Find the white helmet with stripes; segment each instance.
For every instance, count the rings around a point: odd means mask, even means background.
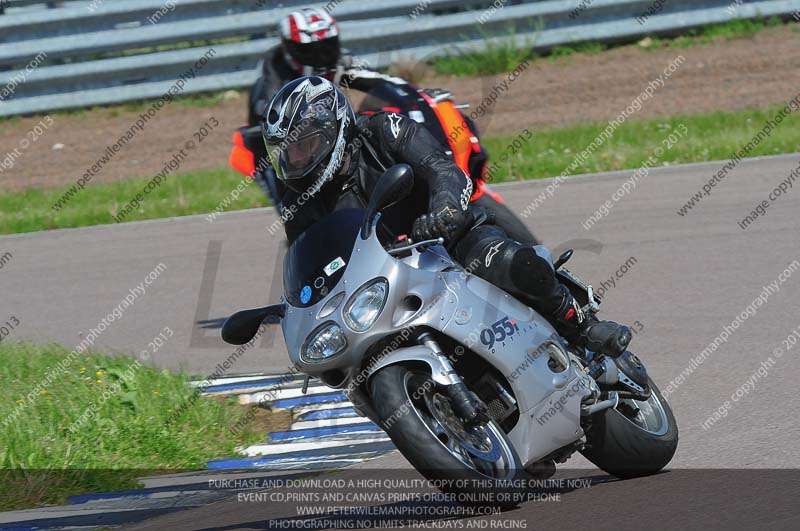
[[[303,76],[318,75],[326,76],[335,70],[340,57],[339,29],[336,20],[324,9],[309,7],[292,12],[280,21],[281,41],[286,58],[289,63],[298,74]]]

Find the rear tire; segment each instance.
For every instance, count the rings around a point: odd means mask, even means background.
[[[432,398],[439,401],[446,400],[445,409],[450,401],[430,378],[430,372],[398,363],[379,370],[370,380],[370,393],[382,426],[399,450],[418,471],[429,480],[438,481],[437,487],[446,492],[463,493],[467,496],[459,496],[458,501],[468,505],[512,507],[524,500],[527,475],[523,470],[518,457],[505,434],[494,422],[485,426],[490,439],[497,442],[490,444],[486,454],[499,455],[497,474],[493,477],[487,474],[488,468],[480,471],[466,464],[473,455],[464,450],[461,459],[448,449],[449,435],[426,406]],[[467,488],[453,488],[458,480],[466,480]],[[418,394],[427,396],[414,397],[416,388],[422,391]]]
[[[589,460],[601,469],[619,478],[632,478],[655,474],[665,467],[671,460],[677,448],[678,440],[678,428],[670,406],[663,397],[653,381],[649,379],[652,396],[648,402],[639,404],[646,408],[650,407],[653,415],[649,431],[630,419],[631,411],[628,401],[622,401],[618,407],[605,410],[592,417],[592,424],[587,433],[587,445],[581,453]],[[659,404],[661,412],[657,411],[655,404]],[[628,416],[622,412],[627,411]]]

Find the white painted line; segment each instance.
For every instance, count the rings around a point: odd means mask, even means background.
[[[271,455],[301,451],[348,446],[357,446],[370,443],[389,441],[389,436],[379,436],[368,439],[344,439],[332,441],[316,442],[293,442],[272,444],[268,443],[257,444],[243,449],[238,450],[240,454],[251,457]],[[352,450],[357,452],[357,447]]]
[[[262,380],[277,379],[281,378],[286,381],[302,381],[302,378],[293,376],[290,378],[285,375],[278,375],[255,375],[249,376],[227,377],[220,378],[209,380],[199,380],[190,382],[191,387],[198,387],[205,386],[210,387],[220,385]]]
[[[373,423],[367,419],[362,417],[349,417],[347,418],[343,418],[325,419],[305,421],[300,421],[292,423],[289,429],[292,430],[333,426],[352,425],[366,425],[373,426]]]
[[[381,456],[380,454],[375,456],[352,458],[333,458],[333,456],[312,460],[303,460],[291,459],[270,463],[257,465],[257,468],[269,469],[271,467],[280,467],[279,470],[288,470],[286,469],[301,470],[307,469],[314,465],[322,464],[327,466],[324,468],[335,469],[344,468],[351,465],[361,463]]]
[[[339,392],[338,390],[322,385],[324,386],[309,387],[305,393],[302,392],[302,388],[292,389],[277,389],[274,391],[250,393],[239,395],[239,404],[263,403],[288,398],[296,398],[308,395],[331,393]]]
[[[299,407],[292,410],[293,416],[296,417],[301,415],[305,413],[319,411],[323,410],[344,408],[353,407],[352,403],[348,401],[339,402],[327,403],[304,406]]]

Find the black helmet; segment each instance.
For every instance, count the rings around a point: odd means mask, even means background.
[[[332,180],[341,169],[345,159],[345,149],[354,138],[356,133],[355,115],[352,107],[343,93],[329,81],[320,77],[312,76],[299,78],[284,85],[267,107],[262,125],[262,130],[267,152],[278,179],[298,193],[314,194],[326,183]]]

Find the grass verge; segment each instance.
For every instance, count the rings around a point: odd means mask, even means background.
[[[639,45],[643,48],[650,50],[662,48],[684,48],[697,45],[709,44],[719,40],[726,40],[749,37],[761,31],[778,26],[792,24],[794,22],[784,21],[777,17],[755,19],[740,19],[718,24],[709,25],[699,29],[689,30],[686,34],[670,38],[651,38],[640,41]]]
[[[135,358],[105,356],[94,353],[83,354],[58,369],[70,352],[60,346],[2,342],[0,346],[0,385],[4,390],[0,403],[0,511],[50,504],[63,504],[70,495],[138,487],[137,477],[167,471],[205,469],[208,460],[234,454],[234,447],[263,439],[264,432],[252,432],[247,412],[232,399],[225,401],[208,399],[197,395],[187,384],[188,376],[143,366]],[[231,430],[243,418],[244,429],[235,433]],[[38,388],[50,375],[51,385]]]
[[[780,107],[627,121],[572,173],[600,172],[640,167],[680,123],[689,131],[659,158],[659,164],[674,164],[727,159],[751,140]],[[0,233],[13,233],[110,223],[121,207],[144,187],[145,178],[92,185],[80,192],[59,214],[49,208],[64,193],[63,189],[16,192],[0,195]],[[558,175],[571,164],[577,153],[589,146],[607,126],[607,121],[535,130],[529,140],[516,136],[489,137],[482,140],[490,152],[491,182],[551,177]],[[213,212],[243,178],[239,174],[225,168],[175,176],[146,197],[140,208],[124,219],[128,221]],[[787,118],[748,156],[758,156],[800,152],[800,118],[796,112]],[[257,184],[253,183],[225,209],[234,210],[266,205],[267,201]]]
[[[627,121],[617,129],[610,138],[578,167],[572,174],[640,168],[659,146],[665,149],[657,164],[666,165],[728,159],[752,139],[765,125],[767,119],[773,119],[780,106],[765,109],[682,116],[668,118]],[[554,129],[532,130],[533,135],[527,142],[522,135],[495,137],[483,140],[490,153],[490,163],[494,162],[490,182],[543,178],[557,176],[572,164],[577,154],[588,147],[607,126],[607,121]],[[770,136],[749,153],[750,157],[800,152],[800,116],[795,112],[783,121]],[[664,143],[671,133],[679,130],[682,123],[688,131],[667,149]]]
[[[449,53],[432,59],[432,64],[436,72],[443,75],[464,76],[491,75],[512,71],[521,63],[530,58],[532,54],[533,41],[527,38],[521,43],[512,28],[507,37],[499,40],[491,40],[488,36],[484,38],[485,46],[484,50],[461,49],[454,46]]]
[[[115,223],[114,219],[138,193],[142,193],[150,178],[117,181],[110,183],[90,184],[76,194],[57,212],[51,208],[69,188],[33,189],[0,195],[0,234],[16,233],[51,229]],[[145,195],[139,207],[124,217],[124,221],[140,220],[214,212],[244,180],[243,176],[227,168],[171,175],[165,182]],[[236,200],[232,200],[227,208],[241,209],[267,205],[267,201],[256,182],[246,181],[247,186]]]

